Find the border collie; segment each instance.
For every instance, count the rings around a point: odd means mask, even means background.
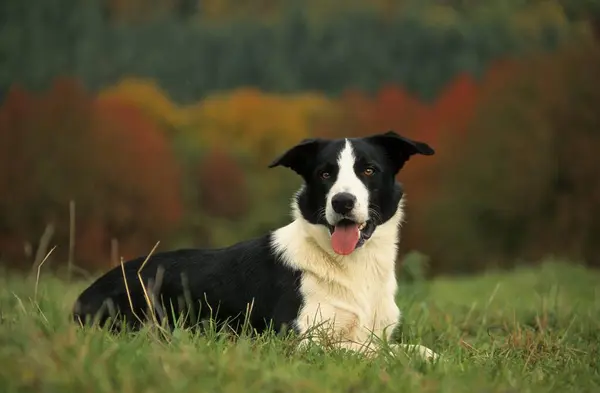
[[[431,146],[390,132],[367,137],[332,140],[307,138],[270,163],[269,168],[281,166],[294,170],[305,182],[292,199],[293,222],[262,236],[219,249],[182,249],[131,260],[103,275],[82,292],[74,305],[73,316],[79,323],[118,321],[133,329],[139,328],[150,312],[171,327],[176,318],[186,326],[209,320],[235,331],[250,325],[256,334],[271,328],[278,333],[288,328],[305,337],[316,328],[326,328],[327,334],[316,341],[325,347],[324,337],[343,348],[372,354],[382,347],[376,337],[386,343],[402,315],[395,301],[397,286],[395,267],[400,226],[403,219],[403,191],[395,176],[414,154],[434,155]],[[397,348],[413,350],[428,360],[439,356],[424,346],[393,344]],[[158,299],[170,308],[151,306]]]

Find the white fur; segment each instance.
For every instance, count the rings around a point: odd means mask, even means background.
[[[344,348],[372,353],[377,350],[375,337],[387,341],[400,318],[401,314],[395,300],[397,285],[395,274],[395,264],[399,230],[403,217],[403,201],[401,201],[395,214],[389,221],[377,227],[371,238],[362,246],[349,255],[343,256],[335,253],[331,247],[329,231],[323,226],[311,224],[303,218],[294,197],[292,208],[294,222],[275,231],[273,237],[273,248],[289,266],[302,271],[300,290],[304,299],[304,303],[295,322],[300,333],[304,334],[319,326],[327,329],[331,340]],[[427,348],[417,345],[398,347],[413,350],[429,360],[438,356]],[[341,184],[352,185],[353,181],[350,175],[345,173]],[[341,161],[348,159],[341,155]]]
[[[353,209],[348,215],[356,222],[360,224],[366,222],[369,218],[369,192],[366,186],[357,176],[354,170],[355,161],[355,157],[352,145],[350,141],[346,139],[344,147],[339,154],[337,162],[339,168],[336,180],[329,192],[326,198],[325,216],[330,225],[334,225],[344,217],[333,211],[331,200],[337,194],[343,192],[347,192],[355,196],[357,200]]]

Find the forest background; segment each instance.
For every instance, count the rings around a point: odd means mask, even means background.
[[[69,262],[82,271],[107,270],[122,255],[125,259],[147,253],[158,240],[162,250],[178,247],[219,247],[256,235],[289,222],[289,199],[302,180],[282,169],[266,169],[270,160],[305,137],[363,136],[391,129],[434,146],[436,156],[413,159],[399,176],[407,195],[407,221],[403,227],[400,253],[417,252],[429,262],[428,274],[465,273],[538,261],[549,255],[600,267],[600,167],[597,156],[600,143],[600,0],[445,0],[74,0],[27,1],[9,0],[0,3],[0,263],[10,268],[27,269],[54,245],[58,246],[46,263],[57,270]]]

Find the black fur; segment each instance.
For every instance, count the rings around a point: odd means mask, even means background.
[[[80,295],[74,308],[74,317],[82,322],[95,317],[97,322],[105,324],[111,315],[110,305],[106,302],[109,298],[129,327],[135,329],[140,327],[139,318],[143,320],[149,317],[146,296],[160,295],[160,310],[153,310],[159,322],[167,322],[167,326],[173,326],[174,319],[178,319],[183,326],[192,326],[211,317],[217,321],[225,322],[235,331],[240,332],[245,319],[260,333],[271,324],[276,332],[286,326],[291,328],[302,301],[298,291],[300,272],[285,266],[271,251],[269,235],[239,243],[227,248],[211,250],[188,249],[159,253],[151,256],[139,274],[146,287],[145,292],[137,274],[146,258],[140,257],[124,264],[128,290],[126,290],[122,267],[116,267],[98,279]],[[135,314],[131,310],[128,299],[131,298]],[[246,311],[252,303],[252,312],[246,316]]]

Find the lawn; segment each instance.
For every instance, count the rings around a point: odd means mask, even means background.
[[[511,272],[493,273],[464,278],[444,278],[402,285],[398,298],[405,319],[398,335],[401,341],[426,345],[442,355],[443,361],[432,366],[406,356],[384,357],[369,361],[343,351],[323,353],[314,348],[303,352],[294,352],[294,340],[263,336],[255,340],[214,335],[203,337],[179,330],[162,339],[152,329],[133,335],[114,336],[97,329],[80,329],[69,321],[68,312],[77,293],[86,283],[70,284],[47,275],[42,275],[37,286],[35,277],[27,279],[4,275],[0,282],[3,290],[0,296],[0,392],[79,392],[157,393],[200,392],[357,392],[600,392],[600,273],[577,266],[550,261],[534,268],[519,268]]]

